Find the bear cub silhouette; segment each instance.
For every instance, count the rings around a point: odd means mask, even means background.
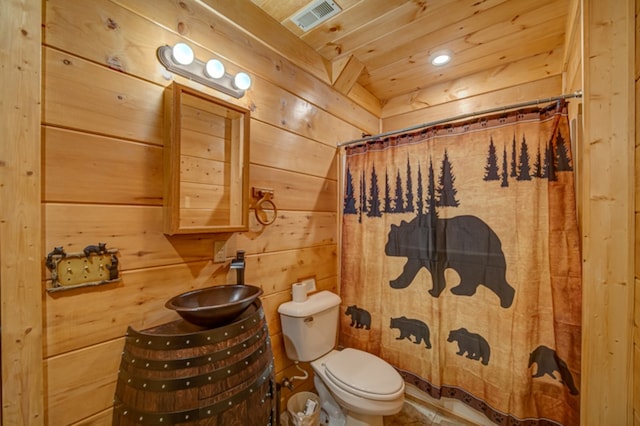
[[[461,329],[451,331],[447,340],[449,342],[457,341],[459,350],[455,353],[461,356],[467,353],[467,358],[474,360],[480,360],[483,365],[488,365],[490,357],[490,348],[488,343],[480,334],[471,333],[464,328],[459,328]]]
[[[530,354],[529,363],[530,368],[535,362],[537,365],[537,372],[532,377],[540,377],[546,374],[566,385],[572,395],[576,395],[579,393],[576,387],[569,369],[565,361],[560,358],[554,350],[541,344]],[[559,379],[554,376],[554,371],[558,371],[561,378]]]
[[[363,328],[369,330],[371,325],[371,316],[369,312],[364,309],[358,308],[355,304],[347,307],[345,314],[351,316],[351,322],[350,326],[357,328]]]
[[[415,336],[415,341],[412,343],[419,344],[423,341],[427,349],[431,349],[430,336],[430,332],[427,324],[419,320],[407,318],[404,316],[397,318],[391,318],[390,324],[390,328],[396,328],[400,330],[400,336],[395,339],[398,340],[407,339],[411,341],[411,336]]]

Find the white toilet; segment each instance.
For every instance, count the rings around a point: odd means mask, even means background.
[[[340,297],[328,291],[322,291],[308,297],[304,302],[288,302],[279,306],[278,311],[280,315],[286,352],[289,359],[296,361],[310,362],[315,374],[314,382],[320,397],[322,407],[329,417],[331,426],[345,424],[349,426],[383,426],[383,416],[397,414],[403,407],[405,385],[401,376],[390,364],[374,355],[357,349],[347,348],[341,351],[334,349],[337,338]]]

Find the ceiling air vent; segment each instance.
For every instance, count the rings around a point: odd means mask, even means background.
[[[315,0],[306,7],[295,14],[291,19],[291,21],[304,31],[307,31],[327,20],[341,11],[340,7],[334,2],[330,0]]]

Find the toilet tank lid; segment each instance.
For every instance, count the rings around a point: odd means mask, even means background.
[[[315,314],[339,305],[341,301],[340,297],[336,294],[328,291],[321,291],[312,295],[308,296],[306,301],[302,302],[294,302],[292,301],[281,304],[278,308],[279,314],[295,317],[304,317]]]

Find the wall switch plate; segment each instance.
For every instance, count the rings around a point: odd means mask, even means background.
[[[314,277],[310,277],[312,278],[308,278],[301,280],[301,283],[305,285],[307,290],[307,293],[313,292],[317,290],[316,285],[316,281]]]
[[[214,241],[214,255],[213,259],[214,263],[224,263],[226,260],[226,252],[225,241]]]

